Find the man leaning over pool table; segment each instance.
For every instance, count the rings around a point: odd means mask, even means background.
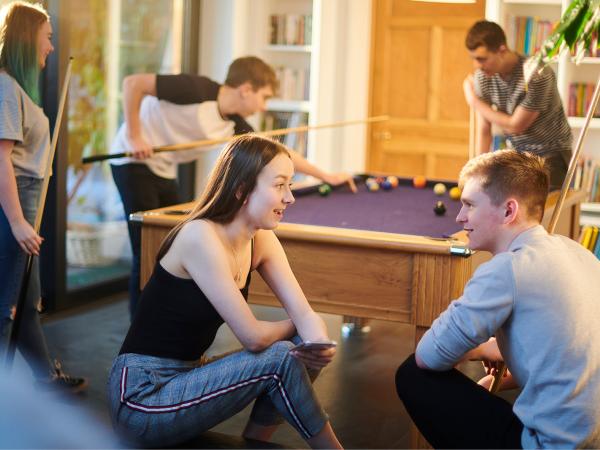
[[[434,448],[599,448],[600,444],[600,329],[597,322],[600,315],[600,263],[591,252],[566,237],[548,234],[540,224],[548,187],[548,172],[541,158],[532,154],[508,150],[480,155],[467,163],[460,173],[462,207],[456,219],[467,231],[471,248],[491,252],[494,258],[479,267],[465,287],[463,295],[455,301],[437,318],[418,344],[415,355],[411,355],[398,369],[395,382],[398,394],[419,430]],[[499,361],[505,361],[513,381],[522,389],[513,406],[452,367],[466,359],[483,361],[491,369]]]

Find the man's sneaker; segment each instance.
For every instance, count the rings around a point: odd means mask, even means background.
[[[87,388],[88,384],[88,380],[85,378],[69,376],[62,371],[61,364],[56,359],[54,362],[55,367],[52,371],[50,378],[46,380],[37,380],[37,388],[50,392],[70,394],[76,394],[81,392]]]

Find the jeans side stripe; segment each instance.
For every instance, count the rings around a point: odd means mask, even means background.
[[[294,409],[287,393],[280,378],[277,374],[270,374],[246,380],[237,384],[233,385],[227,387],[203,396],[177,404],[161,406],[148,406],[130,401],[125,401],[125,394],[127,374],[127,367],[122,368],[121,385],[121,393],[120,398],[122,403],[135,410],[147,413],[162,413],[173,412],[191,407],[247,386],[255,383],[273,378],[276,382],[287,409],[299,428],[308,439],[311,435],[300,420]]]
[[[133,409],[144,412],[153,413],[171,412],[187,408],[212,399],[257,382],[267,380],[273,377],[272,373],[268,375],[265,375],[238,383],[200,397],[176,404],[161,406],[148,406],[129,401],[124,402],[125,404]]]
[[[304,426],[297,415],[288,396],[283,384],[282,380],[275,373],[274,377],[277,382],[280,392],[286,406],[297,425],[304,434],[306,438],[310,438],[311,436],[307,429]]]

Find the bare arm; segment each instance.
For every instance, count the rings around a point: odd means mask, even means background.
[[[130,150],[135,158],[142,159],[152,156],[152,148],[150,144],[145,141],[141,133],[140,110],[142,100],[147,95],[156,96],[156,74],[133,74],[124,78],[122,87],[123,93],[123,106],[126,132],[126,136],[130,145]]]
[[[526,109],[521,106],[517,107],[512,115],[499,111],[495,111],[484,101],[477,96],[474,90],[473,83],[473,78],[471,74],[463,81],[463,87],[465,98],[468,104],[476,110],[485,120],[498,126],[507,133],[512,134],[521,134],[527,130],[539,116],[539,112]]]
[[[290,320],[286,320],[275,322],[257,320],[242,295],[234,280],[224,249],[218,236],[211,224],[203,221],[194,221],[187,224],[180,232],[169,251],[163,260],[167,269],[174,265],[180,265],[183,270],[189,274],[246,349],[254,352],[261,351],[277,341],[289,338],[294,334],[294,326]]]
[[[258,271],[280,301],[296,326],[299,335],[305,340],[325,340],[329,339],[326,327],[323,321],[310,306],[290,267],[286,256],[281,244],[273,232],[268,230],[259,230],[255,238],[255,250],[259,259]]]
[[[293,150],[289,152],[296,171],[319,179],[331,185],[335,186],[347,183],[352,191],[357,193],[357,190],[352,175],[345,173],[335,173],[331,174],[324,171],[312,164],[297,152]]]
[[[484,118],[478,114],[477,127],[477,131],[476,154],[479,155],[490,151],[491,144],[492,140],[491,129],[491,124]]]
[[[10,158],[14,145],[14,141],[0,139],[0,205],[9,222],[13,235],[22,249],[29,254],[39,255],[40,246],[43,239],[37,234],[33,228],[24,217],[19,199],[14,169]]]
[[[317,313],[310,306],[290,267],[284,251],[279,241],[273,232],[269,230],[261,230],[256,233],[255,242],[256,252],[259,258],[258,271],[280,301],[292,320],[300,337],[305,341],[325,341],[329,340],[328,332],[325,323]],[[298,352],[297,356],[306,364],[315,368],[321,368],[330,363],[335,353],[335,348],[325,350]]]

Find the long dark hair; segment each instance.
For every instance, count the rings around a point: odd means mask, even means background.
[[[223,224],[231,223],[255,186],[259,175],[264,167],[278,154],[286,154],[289,158],[289,152],[285,146],[273,140],[250,134],[239,136],[230,142],[220,155],[212,171],[207,184],[197,204],[189,217],[173,228],[163,241],[157,254],[156,261],[158,261],[166,254],[180,230],[191,220],[206,219]]]

